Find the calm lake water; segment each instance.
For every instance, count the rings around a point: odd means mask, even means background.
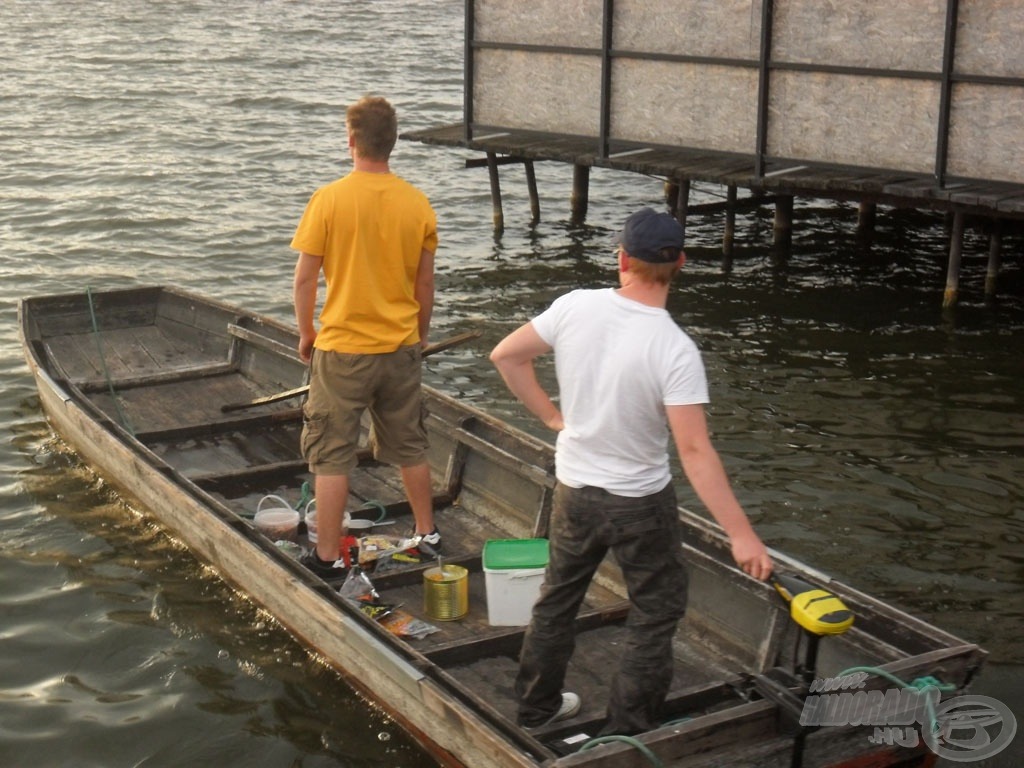
[[[5,0],[0,8],[0,468],[0,766],[429,766],[435,763],[391,722],[139,510],[130,508],[52,436],[40,412],[16,333],[16,301],[21,296],[143,284],[176,284],[290,321],[291,234],[311,190],[347,171],[343,107],[369,90],[393,99],[404,131],[462,120],[463,1],[355,0],[162,0]],[[987,242],[977,231],[968,235],[960,307],[945,314],[940,308],[945,271],[945,222],[935,214],[881,210],[872,249],[857,241],[855,207],[818,200],[798,200],[792,255],[785,262],[772,258],[770,209],[739,216],[735,268],[725,275],[719,264],[720,217],[690,222],[687,265],[669,308],[703,348],[712,388],[711,426],[741,500],[769,544],[986,648],[991,662],[973,690],[1000,698],[1024,717],[1024,357],[1024,275],[1021,238],[1007,239],[998,299],[987,305],[982,296]],[[568,225],[571,169],[555,163],[538,166],[543,221],[531,228],[522,170],[503,167],[506,231],[494,236],[486,172],[463,169],[468,154],[400,141],[392,167],[429,193],[439,214],[441,235],[435,337],[475,327],[485,334],[477,346],[445,353],[426,364],[429,383],[538,433],[484,359],[492,344],[567,289],[613,281],[613,234],[628,212],[662,200],[662,180],[595,170],[587,225]],[[1011,749],[987,765],[1020,765],[1020,737]],[[715,200],[722,190],[697,185],[694,202]]]

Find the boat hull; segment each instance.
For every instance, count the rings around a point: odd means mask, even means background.
[[[479,544],[488,539],[544,536],[554,483],[552,447],[436,390],[425,388],[437,513],[462,549],[453,558],[471,571],[471,614],[446,626],[428,641],[411,641],[388,632],[256,530],[247,514],[260,494],[296,487],[308,475],[292,442],[302,421],[295,403],[276,403],[265,414],[224,414],[221,406],[297,386],[305,369],[294,353],[295,333],[282,324],[206,298],[167,289],[150,288],[90,296],[43,297],[22,302],[19,311],[25,350],[48,422],[80,457],[232,584],[255,601],[363,694],[377,702],[444,764],[487,768],[647,765],[645,757],[626,742],[611,743],[573,754],[573,739],[589,739],[599,725],[606,680],[596,680],[585,718],[535,735],[516,727],[508,677],[513,672],[523,627],[489,627]],[[727,540],[710,521],[681,508],[691,569],[690,608],[680,630],[675,686],[668,705],[687,716],[638,738],[668,766],[789,766],[797,748],[806,767],[929,765],[935,756],[922,745],[914,748],[872,743],[871,730],[858,726],[800,729],[758,684],[774,675],[795,695],[804,696],[795,677],[797,629],[774,591],[731,567]],[[822,640],[817,669],[822,676],[870,662],[905,680],[934,673],[963,691],[983,661],[984,651],[776,552],[780,569],[827,586],[856,611],[855,628],[839,639]],[[625,618],[627,601],[615,567],[602,569],[577,623],[582,663],[597,671],[612,665],[609,649]],[[392,516],[404,514],[400,483],[366,456],[352,485],[363,489],[357,504],[376,493]],[[422,588],[421,570],[381,576],[381,591],[413,606]]]

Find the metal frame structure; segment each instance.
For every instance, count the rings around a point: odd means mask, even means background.
[[[769,90],[773,71],[793,71],[935,81],[940,84],[940,98],[935,126],[936,136],[936,153],[931,175],[940,187],[948,182],[949,136],[953,89],[956,83],[970,83],[1024,87],[1024,77],[959,74],[954,71],[960,0],[947,0],[941,71],[923,71],[775,61],[772,55],[772,38],[776,0],[762,0],[760,52],[757,59],[727,58],[621,50],[613,47],[613,25],[615,0],[602,0],[602,44],[600,48],[479,41],[475,39],[475,13],[477,0],[466,0],[465,79],[464,112],[465,141],[469,143],[484,133],[500,130],[508,126],[486,125],[476,122],[474,113],[475,53],[487,49],[596,56],[601,60],[600,91],[600,116],[595,151],[598,159],[608,159],[611,154],[611,91],[613,62],[617,59],[630,59],[716,65],[758,70],[755,145],[750,152],[739,155],[753,159],[756,178],[764,178],[768,162],[798,162],[815,164],[813,160],[772,156],[768,152]],[[703,150],[728,156],[738,153],[718,150]],[[566,134],[542,132],[551,136],[570,136]],[[616,140],[616,144],[624,145],[632,142]]]

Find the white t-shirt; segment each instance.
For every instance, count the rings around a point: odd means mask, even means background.
[[[663,308],[651,307],[622,297],[613,289],[576,290],[557,299],[549,308],[531,321],[536,333],[554,349],[561,410],[566,427],[558,434],[556,446],[556,475],[560,482],[573,487],[594,486],[618,495],[638,497],[661,491],[671,479],[668,458],[669,431],[664,406],[708,403],[707,380],[698,348]]]

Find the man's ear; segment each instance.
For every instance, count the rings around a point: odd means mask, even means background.
[[[618,265],[618,272],[623,273],[628,272],[628,256],[624,250],[621,248],[617,251]]]

